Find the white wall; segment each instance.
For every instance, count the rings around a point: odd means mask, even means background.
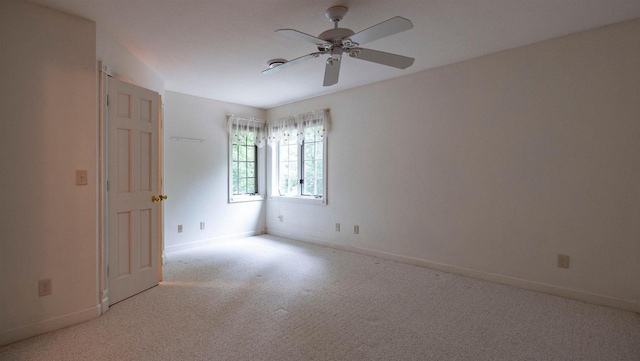
[[[97,46],[97,59],[102,61],[115,71],[131,80],[135,84],[140,86],[157,92],[164,97],[165,87],[164,80],[144,63],[123,46],[120,42],[99,26],[98,25],[96,38]]]
[[[97,317],[96,222],[96,28],[93,22],[23,1],[3,0],[0,4],[0,47],[1,51],[0,76],[2,80],[0,136],[0,196],[0,344]],[[38,298],[38,280],[52,278],[52,295]],[[76,169],[88,170],[89,186],[75,186]]]
[[[195,242],[257,234],[265,229],[265,202],[252,202],[228,204],[228,150],[227,115],[233,114],[265,118],[265,110],[167,91],[165,101],[164,141],[165,193],[169,196],[165,202],[165,247],[167,251],[193,246]],[[204,139],[204,143],[178,142],[169,138],[178,137]],[[205,230],[200,230],[199,226],[200,222],[205,222]],[[183,233],[177,233],[178,225],[183,225]]]
[[[640,46],[640,18],[392,80],[267,110],[269,120],[324,107],[330,108],[333,122],[329,136],[328,207],[270,200],[267,207],[267,231],[271,233],[376,254],[548,292],[640,311],[640,117]],[[558,253],[571,255],[571,269],[556,268]],[[360,225],[360,235],[352,234],[353,224]],[[342,232],[335,232],[335,222],[342,222]],[[277,215],[284,215],[284,223],[278,223]]]

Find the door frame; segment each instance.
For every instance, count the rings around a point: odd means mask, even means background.
[[[109,294],[108,273],[109,257],[108,218],[109,210],[107,190],[108,160],[108,134],[107,121],[108,117],[107,110],[107,97],[108,91],[107,78],[110,77],[138,86],[135,82],[106,65],[103,61],[99,61],[98,83],[99,89],[98,114],[98,132],[97,137],[98,149],[98,216],[98,242],[97,265],[98,291],[97,289],[99,316],[109,310]],[[163,105],[161,94],[159,99],[158,168],[159,178],[158,187],[158,193],[163,195]],[[159,269],[158,280],[162,282],[162,266],[164,262],[164,217],[163,204],[159,201],[158,206],[158,253]]]

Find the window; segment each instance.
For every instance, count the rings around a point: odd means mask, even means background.
[[[328,109],[269,122],[269,142],[272,146],[272,196],[317,203],[326,204],[326,173],[327,161],[326,132],[329,126]]]
[[[266,124],[264,121],[250,118],[243,118],[232,116],[229,121],[229,203],[238,202],[262,200],[264,192],[263,189],[265,167],[264,166],[264,146],[266,142],[265,130]]]
[[[319,196],[323,196],[324,186],[324,138],[320,136],[319,127],[307,128],[300,155],[302,155],[301,163],[303,166],[301,179],[303,179],[302,187],[301,191],[302,195]]]
[[[278,193],[282,196],[305,196],[309,197],[322,198],[324,194],[324,137],[321,136],[321,126],[316,126],[305,129],[305,137],[300,145],[296,139],[290,139],[281,141],[278,146]]]
[[[258,181],[257,177],[258,173],[257,163],[258,153],[258,148],[255,144],[254,135],[249,133],[248,135],[232,143],[232,195],[254,195],[258,193]]]

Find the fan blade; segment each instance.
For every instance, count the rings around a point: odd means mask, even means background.
[[[351,41],[361,45],[388,36],[408,30],[413,28],[413,25],[411,21],[405,18],[399,17],[395,17],[361,31],[349,37]]]
[[[405,69],[414,64],[415,59],[410,57],[368,49],[360,48],[354,48],[349,51],[349,56],[353,58],[372,62],[397,68],[401,69]]]
[[[328,61],[325,70],[324,81],[323,86],[331,86],[337,83],[338,81],[340,68],[341,60],[335,60],[332,62]]]
[[[275,66],[272,68],[267,69],[262,71],[262,74],[271,74],[279,71],[285,68],[300,62],[313,58],[317,57],[322,54],[324,54],[324,52],[317,52],[309,54],[290,60],[283,64]]]
[[[275,31],[276,33],[292,38],[305,41],[313,44],[317,46],[322,47],[326,44],[332,45],[326,41],[308,34],[292,29],[280,29]]]

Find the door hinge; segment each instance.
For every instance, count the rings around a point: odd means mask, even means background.
[[[110,189],[110,184],[108,180],[107,180],[106,185],[106,189],[108,193]]]
[[[108,265],[107,267],[107,277],[111,276],[110,275],[110,269]]]
[[[107,95],[106,98],[106,105],[109,106],[109,95]]]

